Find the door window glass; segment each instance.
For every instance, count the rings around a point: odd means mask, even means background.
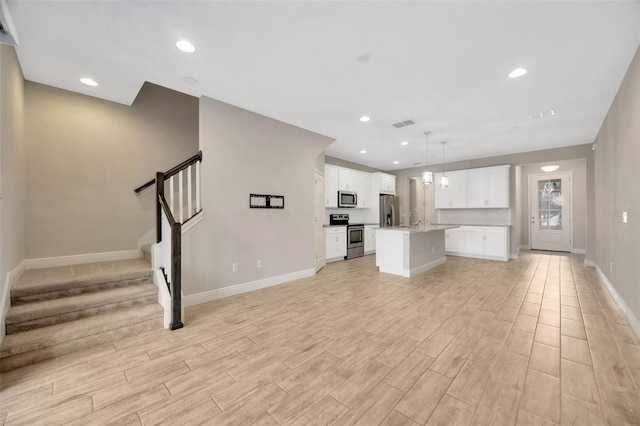
[[[561,179],[551,179],[547,180],[538,180],[538,195],[539,213],[538,228],[541,230],[562,230],[562,192]]]

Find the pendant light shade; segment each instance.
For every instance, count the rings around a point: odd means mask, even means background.
[[[445,141],[441,142],[443,151],[442,162],[443,160],[442,167],[442,175],[440,179],[440,187],[443,188],[447,188],[449,185],[449,179],[446,175],[445,177],[444,166],[445,159],[444,154],[444,150],[445,144],[448,142]]]
[[[433,176],[432,172],[428,171],[428,135],[432,132],[428,131],[424,133],[426,138],[426,157],[425,170],[422,174],[422,183],[425,184],[429,184],[433,183]]]

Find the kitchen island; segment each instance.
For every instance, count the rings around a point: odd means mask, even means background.
[[[376,264],[381,272],[410,277],[414,276],[446,262],[445,249],[445,230],[458,227],[454,225],[424,225],[417,227],[391,227],[379,228],[376,232]]]

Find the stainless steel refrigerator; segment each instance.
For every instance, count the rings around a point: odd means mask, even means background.
[[[390,195],[380,195],[380,227],[399,226],[399,197]]]

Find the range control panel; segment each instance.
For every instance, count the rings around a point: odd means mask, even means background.
[[[330,225],[348,225],[349,221],[349,214],[330,214]]]

